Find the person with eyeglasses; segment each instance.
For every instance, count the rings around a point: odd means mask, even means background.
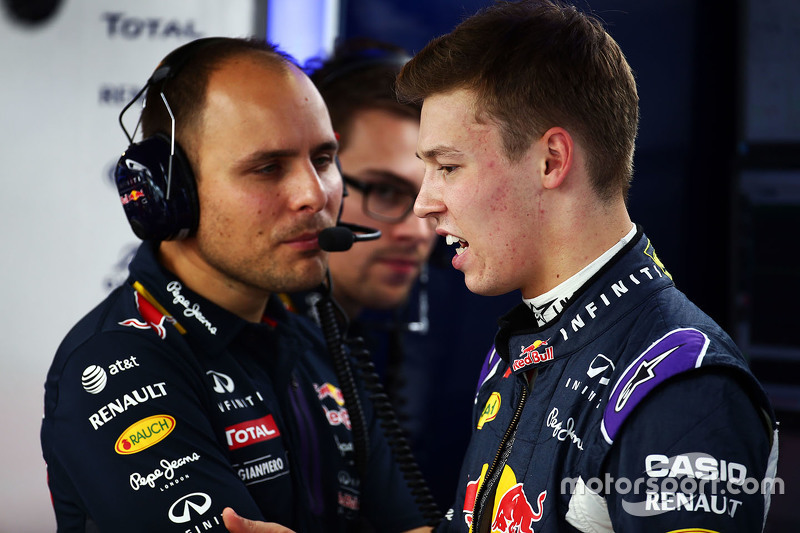
[[[413,215],[412,210],[422,179],[422,164],[415,156],[420,107],[398,103],[393,92],[394,78],[408,57],[403,50],[384,43],[362,40],[342,43],[331,57],[310,74],[327,103],[340,143],[339,159],[347,192],[340,220],[381,230],[380,239],[361,243],[346,252],[332,255],[330,261],[334,297],[352,322],[365,310],[394,310],[404,305],[432,250],[436,237],[432,224]]]
[[[326,103],[340,146],[338,156],[345,192],[340,218],[342,222],[380,230],[381,238],[359,243],[347,251],[329,255],[329,267],[333,297],[341,311],[341,327],[349,339],[361,338],[374,363],[383,386],[417,460],[447,462],[431,437],[431,420],[425,417],[424,395],[429,379],[416,379],[433,373],[429,361],[436,358],[434,351],[425,349],[409,354],[408,344],[426,344],[429,340],[426,279],[429,259],[437,239],[431,223],[415,216],[412,211],[421,182],[423,166],[415,154],[421,106],[398,103],[394,93],[395,77],[410,56],[401,48],[386,42],[360,38],[340,42],[329,57],[312,59],[305,67]],[[315,303],[322,295],[315,290],[287,295],[298,313],[308,315],[317,320]],[[424,477],[439,475],[433,467],[423,469]],[[450,486],[441,491],[442,496],[451,492]],[[461,461],[454,459],[453,472]],[[439,506],[446,505],[444,498],[439,499]]]

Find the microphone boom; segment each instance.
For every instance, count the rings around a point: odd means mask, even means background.
[[[373,228],[347,223],[341,223],[335,227],[327,228],[321,231],[318,238],[319,245],[322,250],[330,252],[337,252],[349,250],[352,246],[354,242],[372,240],[379,238],[382,232]],[[363,232],[363,234],[356,234],[356,232]]]

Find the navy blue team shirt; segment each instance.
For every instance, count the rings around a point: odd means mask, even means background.
[[[362,514],[378,531],[402,531],[425,524],[391,456],[385,437],[366,397],[362,398],[370,440],[370,458],[365,478],[360,481],[354,466],[354,451],[348,411],[318,328],[310,321],[287,311],[276,296],[270,299],[262,324],[249,323],[194,293],[156,261],[156,243],[143,243],[131,263],[129,282],[116,289],[70,331],[59,348],[47,376],[41,442],[59,531],[169,532],[226,531],[220,513],[229,505],[244,517],[281,523],[297,531],[354,531]]]

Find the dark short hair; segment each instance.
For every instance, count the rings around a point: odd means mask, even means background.
[[[355,38],[337,43],[332,55],[328,59],[315,58],[306,63],[305,68],[326,102],[334,129],[339,133],[341,146],[346,147],[352,122],[357,112],[370,109],[381,109],[402,117],[408,117],[419,121],[420,111],[420,104],[416,102],[399,102],[395,90],[395,80],[403,65],[410,59],[410,55],[401,47],[389,43],[367,38]]]
[[[155,72],[168,65],[171,73],[165,78],[150,84],[147,88],[145,106],[142,111],[141,118],[142,134],[144,138],[160,133],[170,136],[171,128],[171,119],[167,109],[161,98],[162,92],[175,118],[175,136],[185,150],[192,133],[200,129],[203,111],[205,107],[207,86],[210,76],[223,62],[232,57],[247,55],[262,57],[267,63],[282,67],[296,63],[289,55],[281,51],[274,45],[261,39],[247,38],[212,37],[200,39],[186,44],[174,50],[161,61]]]
[[[557,0],[524,0],[519,2],[501,1],[466,19],[450,33],[434,39],[405,66],[399,75],[397,88],[401,99],[419,102],[432,95],[458,89],[474,90],[477,100],[477,120],[492,120],[500,127],[506,156],[513,161],[518,160],[550,127],[561,126],[568,130],[587,150],[587,168],[595,191],[604,199],[611,199],[621,193],[626,198],[633,172],[633,155],[638,126],[638,96],[632,71],[617,43],[607,34],[599,20]]]

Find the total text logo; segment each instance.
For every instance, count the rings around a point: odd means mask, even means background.
[[[195,29],[193,20],[180,21],[175,19],[168,19],[157,17],[140,17],[130,16],[123,12],[106,12],[101,15],[101,20],[105,22],[107,37],[121,37],[130,40],[144,38],[156,39],[161,38],[180,38],[195,39],[202,36]]]
[[[268,415],[259,419],[246,421],[226,428],[225,433],[229,449],[233,450],[251,445],[278,437],[280,433],[275,423],[272,415]]]

